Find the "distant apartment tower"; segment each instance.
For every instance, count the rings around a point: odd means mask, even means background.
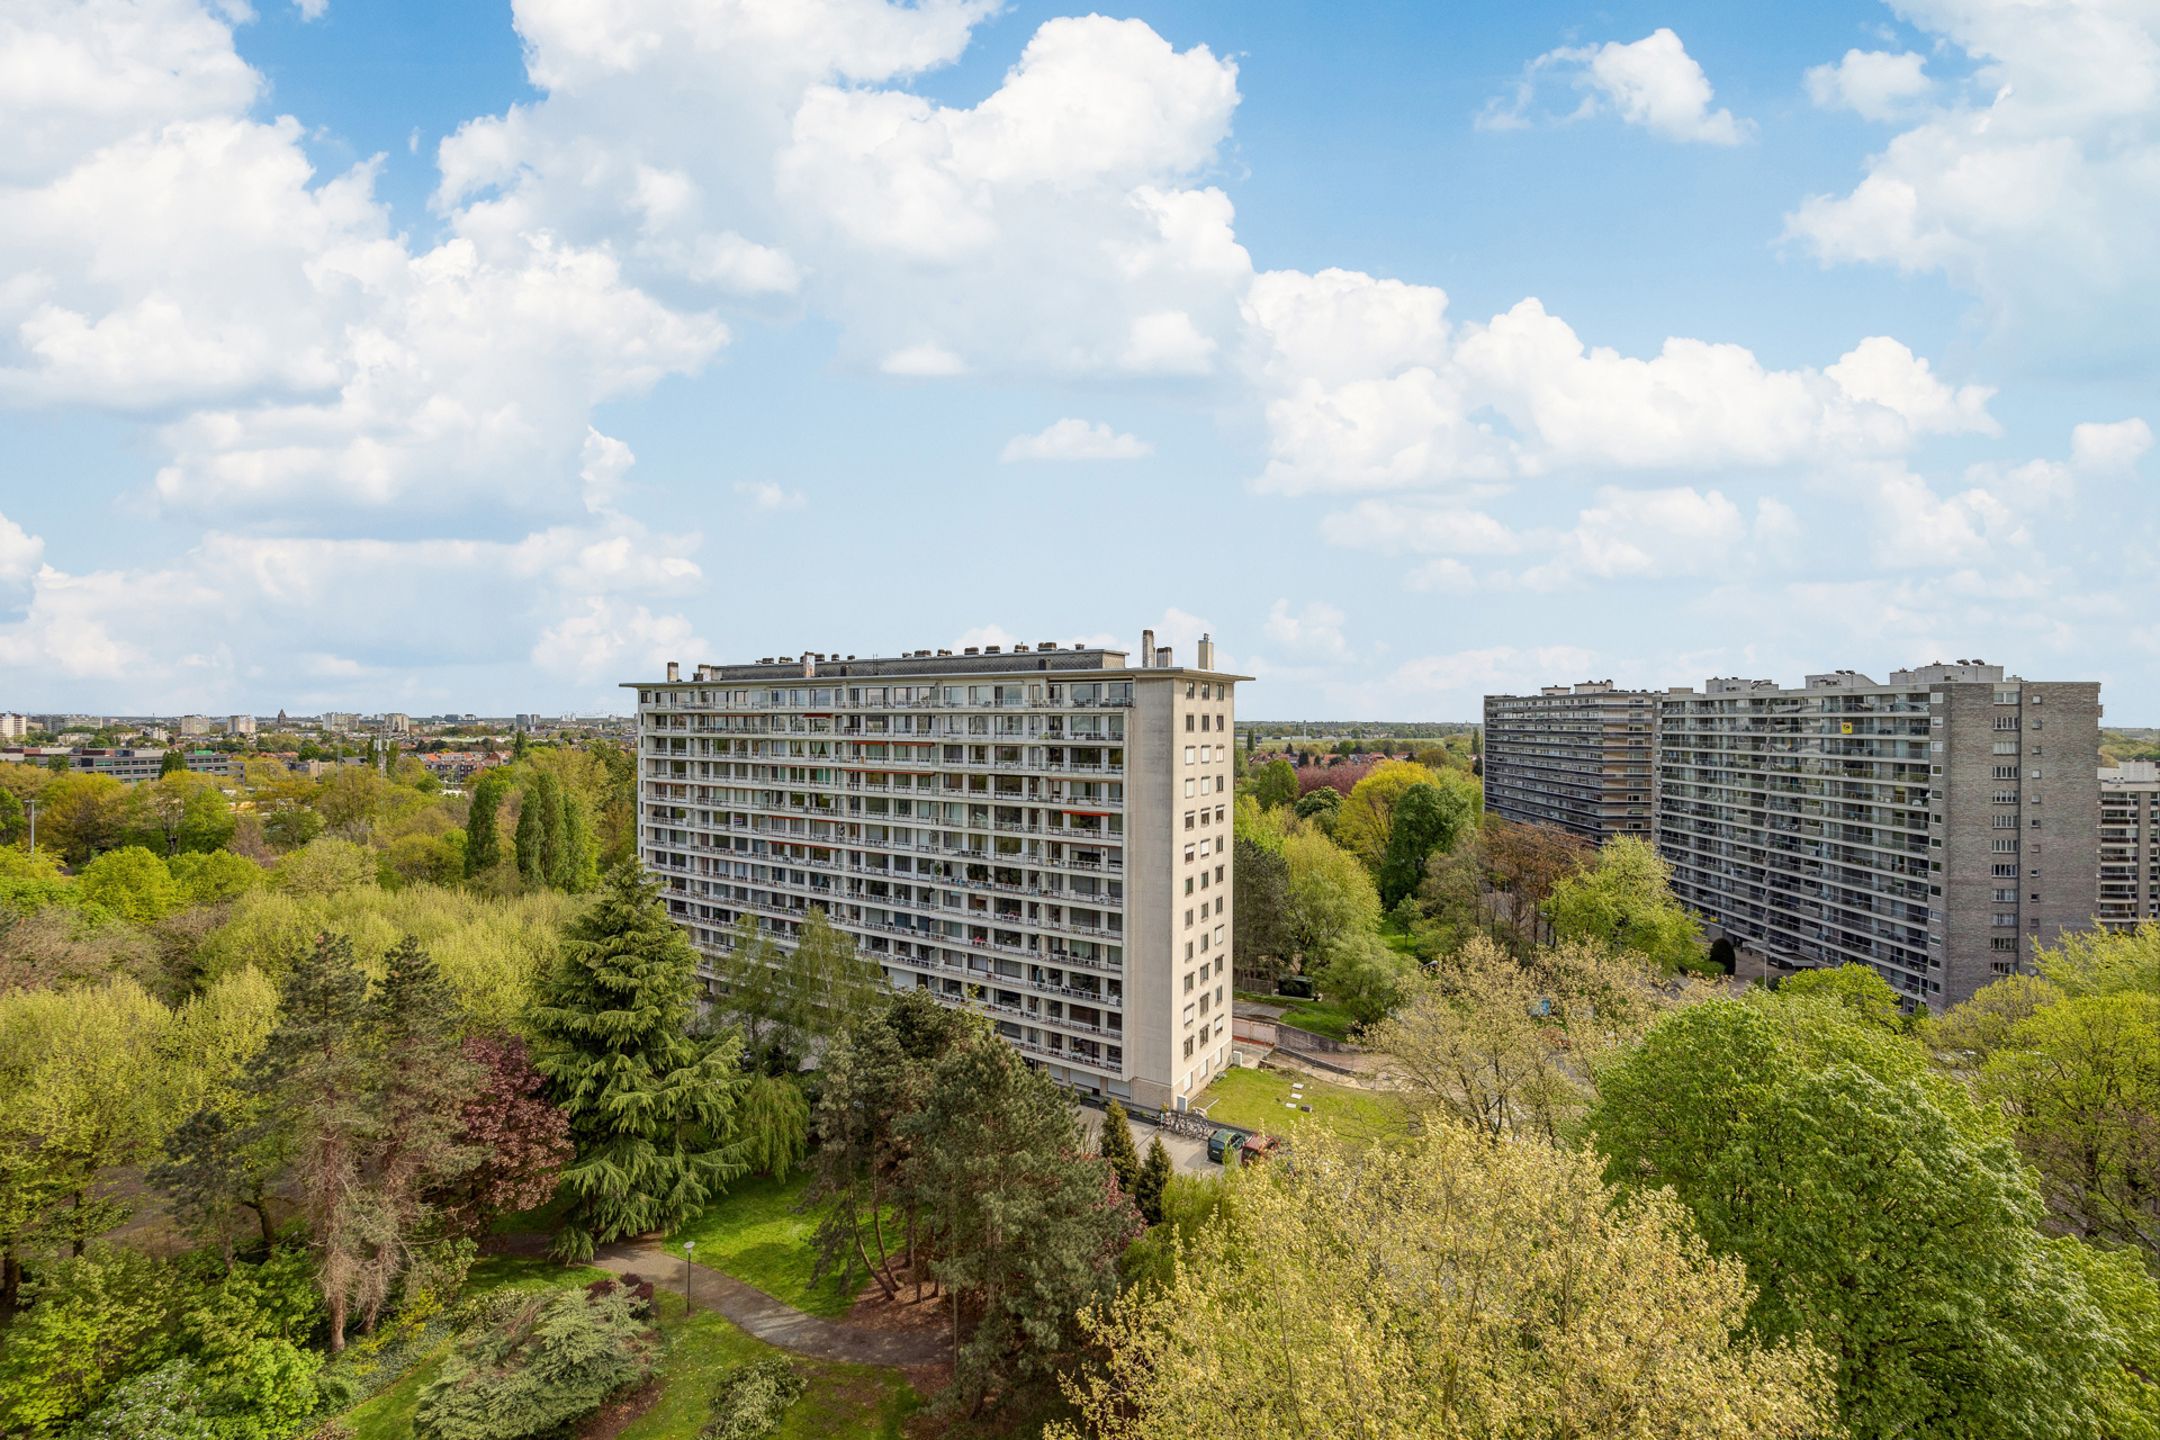
[[[216,732],[217,726],[209,717],[200,715],[181,716],[177,724],[177,734],[187,738],[206,737]]]
[[[1634,834],[1648,840],[1652,831],[1652,734],[1656,706],[1651,692],[1616,689],[1610,680],[1546,687],[1535,695],[1487,695],[1484,701],[1483,771],[1486,810],[1510,821],[1556,825],[1600,844],[1615,835]]]
[[[254,715],[244,714],[237,714],[229,716],[226,725],[226,732],[230,735],[238,737],[251,737],[257,733],[257,723]]]
[[[927,989],[944,1003],[979,1009],[1006,1039],[1063,1084],[1153,1107],[1179,1108],[1230,1063],[1231,885],[1230,857],[1235,676],[1215,671],[1212,641],[1202,638],[1192,668],[1181,667],[1145,632],[1137,665],[1121,650],[1022,645],[862,659],[818,654],[696,668],[691,678],[638,683],[639,854],[664,887],[668,908],[706,957],[724,956],[744,914],[783,947],[794,942],[814,905],[899,987]]]
[[[1798,689],[1765,680],[1712,679],[1701,692],[1677,688],[1659,697],[1656,806],[1658,849],[1673,868],[1675,894],[1714,923],[1721,936],[1777,968],[1870,964],[1911,1004],[1955,1005],[1995,978],[2028,967],[2035,947],[2090,924],[2095,908],[2100,805],[2090,769],[2098,741],[2098,685],[2028,682],[1977,660],[1893,672],[1886,685],[1849,670],[1813,675]]]
[[[0,712],[0,740],[21,740],[34,728],[28,716],[14,712]]]
[[[2097,918],[2105,927],[2126,929],[2160,920],[2160,762],[2136,761],[2098,771],[2100,799],[2099,886]]]

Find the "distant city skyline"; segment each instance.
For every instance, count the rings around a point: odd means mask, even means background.
[[[1482,696],[1604,677],[1637,689],[1979,657],[2031,676],[2098,680],[2111,725],[2160,724],[2160,508],[2152,499],[2160,327],[2160,18],[2126,0],[1833,0],[1817,5],[1242,6],[1150,0],[1108,17],[1032,0],[659,0],[439,6],[412,0],[28,0],[0,9],[0,52],[40,55],[40,85],[0,96],[0,594],[0,707],[23,712],[627,712],[618,684],[789,643],[865,654],[1044,639],[1132,646],[1147,625],[1183,654],[1212,631],[1248,719],[1476,720]]]

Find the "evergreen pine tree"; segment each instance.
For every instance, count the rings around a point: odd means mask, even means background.
[[[1134,1203],[1144,1221],[1151,1226],[1162,1224],[1164,1195],[1172,1172],[1171,1161],[1159,1135],[1152,1139],[1133,1192]]]
[[[367,978],[356,963],[350,941],[342,935],[325,935],[295,963],[281,987],[277,1026],[251,1064],[244,1084],[257,1102],[258,1120],[247,1137],[247,1144],[288,1144],[301,1211],[318,1258],[318,1282],[329,1310],[329,1348],[333,1354],[343,1350],[348,1308],[358,1289],[374,1237],[364,1184],[369,1155],[385,1124],[372,1092],[379,1065],[378,1033],[371,1023]]]
[[[1127,1111],[1117,1099],[1111,1099],[1102,1123],[1099,1152],[1117,1179],[1120,1193],[1128,1197],[1135,1196],[1141,1170],[1141,1161],[1132,1137]]]
[[[591,889],[597,879],[592,847],[590,822],[585,802],[575,793],[565,789],[563,800],[564,889],[573,893],[581,893]]]
[[[464,872],[469,878],[493,869],[500,862],[501,850],[498,822],[500,806],[506,783],[496,770],[482,772],[475,783],[470,802],[466,830]]]
[[[516,862],[519,874],[529,884],[537,885],[545,883],[544,852],[541,815],[532,788],[528,786],[521,799],[519,816],[515,832]]]
[[[540,875],[549,886],[560,889],[568,889],[567,852],[564,817],[564,797],[560,783],[552,773],[542,772],[537,776],[528,792],[527,802],[537,810],[540,824]]]
[[[596,1246],[643,1232],[672,1230],[693,1217],[744,1168],[729,1139],[732,1114],[745,1082],[737,1037],[703,1045],[688,1034],[696,987],[696,954],[661,906],[655,886],[626,861],[605,876],[597,899],[568,927],[560,957],[541,985],[530,1023],[540,1040],[535,1066],[549,1079],[551,1097],[568,1111],[576,1157],[561,1176],[571,1204],[554,1249],[563,1259],[588,1260]]]

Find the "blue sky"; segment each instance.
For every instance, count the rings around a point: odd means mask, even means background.
[[[1106,12],[973,0],[519,0],[518,5],[200,0],[20,0],[0,15],[0,132],[26,138],[0,166],[0,539],[0,710],[591,709],[664,662],[1017,640],[1216,636],[1254,717],[1471,718],[1483,691],[1601,676],[1649,686],[1984,655],[2037,678],[2100,678],[2112,721],[2160,724],[2152,445],[2160,284],[2160,23],[2136,0],[1914,0],[1897,6],[1152,4]]]

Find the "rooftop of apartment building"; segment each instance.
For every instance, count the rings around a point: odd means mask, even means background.
[[[1768,692],[1885,689],[1906,689],[1941,684],[2022,682],[2022,676],[2006,675],[2004,667],[1975,659],[1933,663],[1891,672],[1887,682],[1875,680],[1859,671],[1844,669],[1807,675],[1801,686],[1790,686],[1775,680],[1740,677],[1710,677],[1700,692],[1689,686],[1674,686],[1664,693],[1677,696],[1698,695],[1726,695]]]
[[[2145,760],[2126,761],[2114,767],[2102,767],[2097,774],[2104,791],[2109,788],[2126,788],[2150,786],[2160,787],[2160,762]]]
[[[1156,646],[1153,631],[1143,631],[1137,667],[1131,663],[1131,651],[1078,644],[1065,647],[1054,641],[964,647],[957,653],[950,648],[918,649],[895,656],[863,656],[807,651],[798,656],[767,656],[753,663],[699,663],[685,682],[678,662],[667,662],[665,684],[745,682],[763,683],[810,678],[893,678],[919,676],[1021,675],[1048,672],[1118,672],[1178,669],[1171,646]],[[1196,671],[1214,675],[1215,652],[1212,638],[1204,634],[1196,645]],[[626,682],[626,688],[635,688],[638,682]]]

